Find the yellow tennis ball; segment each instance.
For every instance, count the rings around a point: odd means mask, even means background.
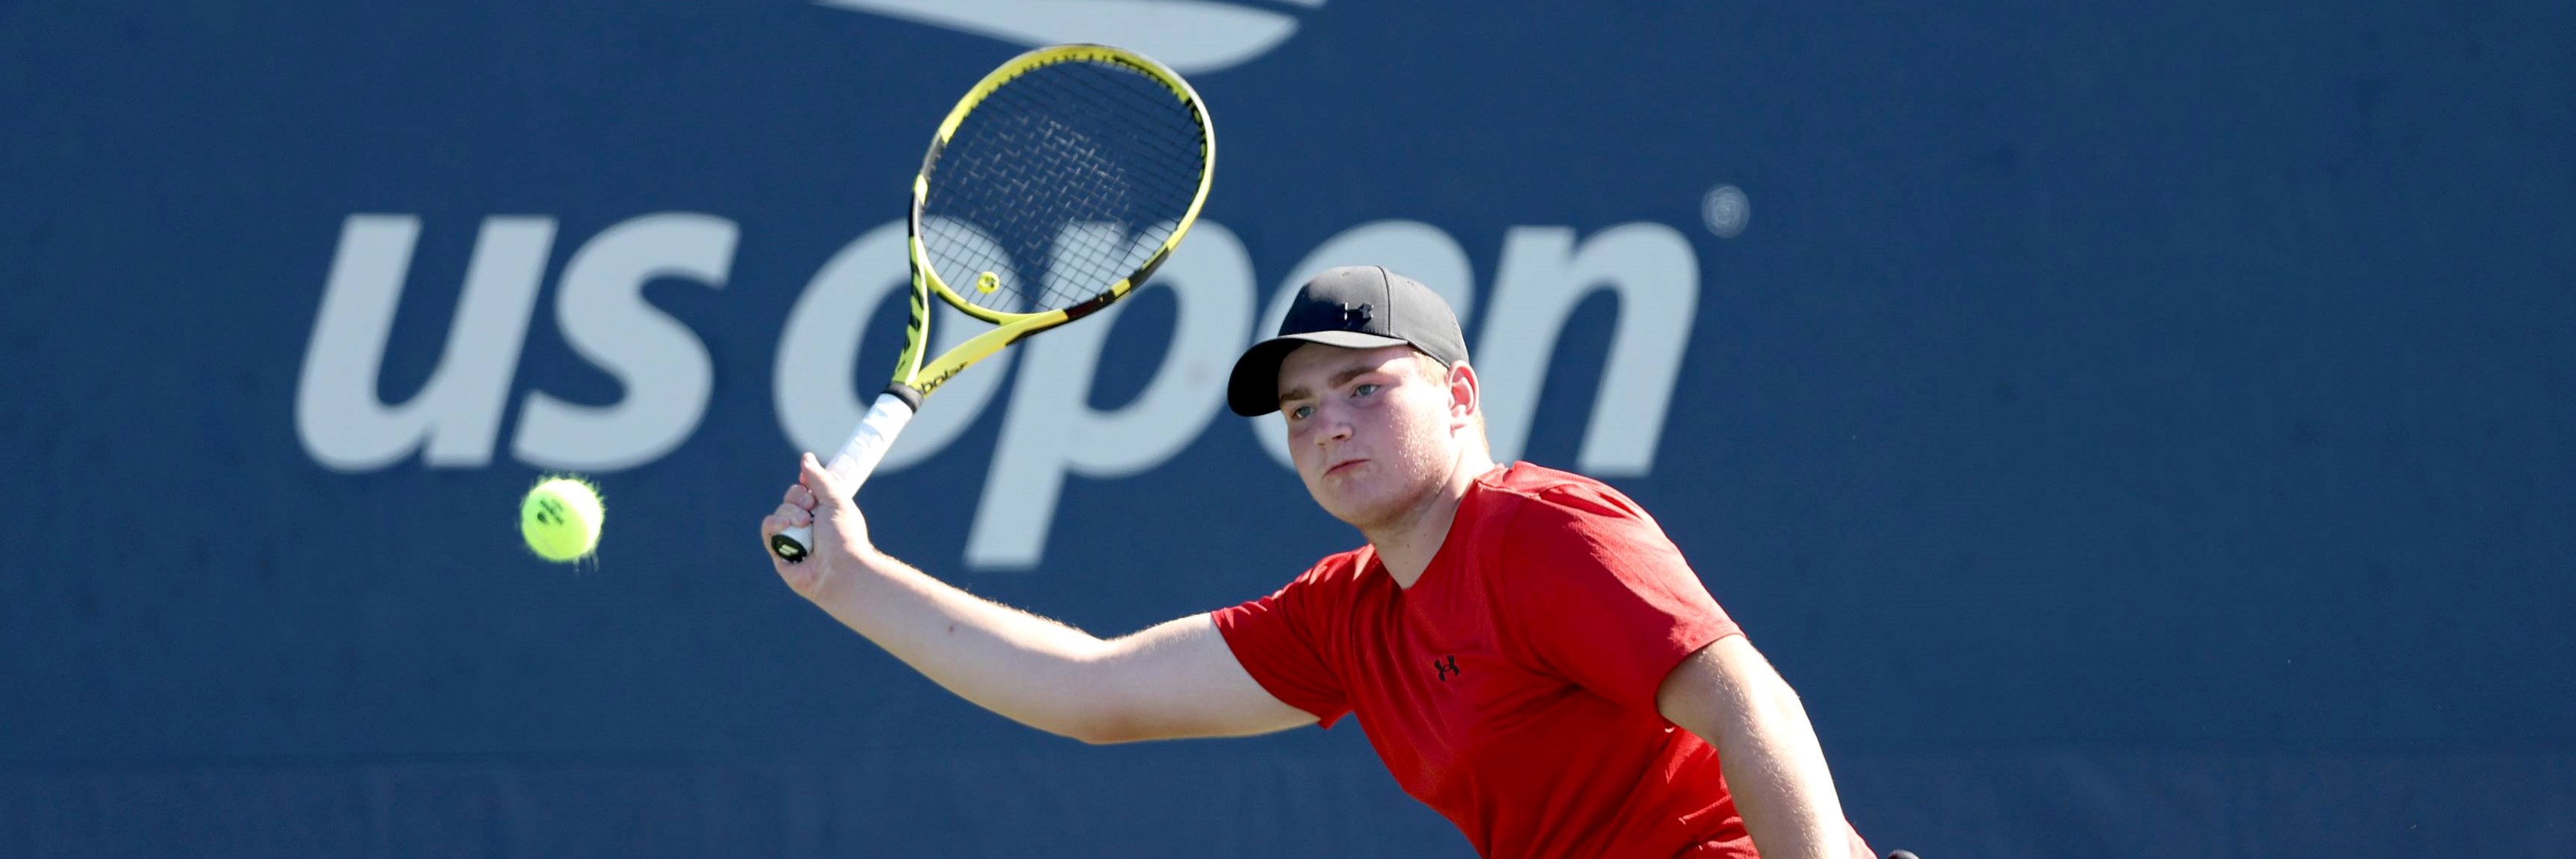
[[[544,480],[530,490],[523,501],[520,525],[527,545],[538,555],[551,561],[571,562],[590,555],[596,548],[604,516],[604,507],[594,487],[576,477],[557,477]]]

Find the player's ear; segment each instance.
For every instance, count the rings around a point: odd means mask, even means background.
[[[1465,360],[1447,367],[1447,381],[1451,399],[1450,410],[1453,419],[1463,421],[1479,416],[1481,412],[1480,383],[1473,368]]]

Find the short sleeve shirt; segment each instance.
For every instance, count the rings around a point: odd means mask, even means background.
[[[1329,556],[1272,595],[1213,613],[1216,624],[1240,663],[1274,697],[1315,715],[1327,728],[1346,713],[1357,713],[1374,748],[1404,790],[1452,820],[1484,857],[1754,856],[1709,745],[1662,719],[1654,702],[1665,675],[1696,650],[1738,631],[1656,523],[1629,498],[1589,478],[1521,463],[1479,477],[1464,497],[1444,543],[1414,586],[1400,589],[1368,547]]]

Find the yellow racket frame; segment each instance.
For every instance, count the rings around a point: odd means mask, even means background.
[[[1129,294],[1163,263],[1197,219],[1213,180],[1214,129],[1194,89],[1166,67],[1138,54],[1108,46],[1075,43],[1043,48],[1015,57],[986,76],[951,111],[940,126],[913,184],[908,243],[912,274],[910,317],[905,346],[891,383],[825,467],[840,480],[843,491],[854,493],[865,482],[927,395],[968,366],[1031,334],[1086,316]],[[976,107],[1013,78],[1042,66],[1069,61],[1110,62],[1138,71],[1166,87],[1189,108],[1201,131],[1202,167],[1195,195],[1172,231],[1138,269],[1094,297],[1067,308],[1031,313],[1011,313],[980,307],[951,288],[930,261],[920,235],[931,173],[954,132]],[[923,364],[922,359],[929,341],[930,296],[934,293],[964,313],[997,325]],[[814,546],[811,525],[785,528],[769,537],[771,550],[784,563],[800,563]]]
[[[1197,93],[1183,78],[1153,59],[1120,48],[1094,44],[1065,44],[1037,49],[1011,59],[987,75],[966,94],[943,120],[912,186],[908,244],[913,275],[912,314],[904,353],[900,356],[892,384],[924,397],[965,368],[1028,336],[1085,316],[1129,294],[1161,265],[1197,220],[1212,184],[1215,155],[1214,128]],[[932,171],[941,152],[967,116],[1005,83],[1036,68],[1069,61],[1104,62],[1127,67],[1163,85],[1188,107],[1201,128],[1202,166],[1195,195],[1171,232],[1137,272],[1111,285],[1097,297],[1067,308],[1030,313],[1004,312],[980,306],[954,290],[928,259],[921,237],[921,222]],[[934,293],[957,310],[997,326],[954,347],[925,364],[921,363],[929,341],[929,296]],[[981,273],[965,273],[970,279]]]

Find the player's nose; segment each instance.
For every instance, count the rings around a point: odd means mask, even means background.
[[[1348,416],[1336,410],[1320,409],[1311,419],[1315,422],[1315,430],[1313,436],[1319,446],[1326,444],[1349,440],[1353,436],[1354,427]]]

